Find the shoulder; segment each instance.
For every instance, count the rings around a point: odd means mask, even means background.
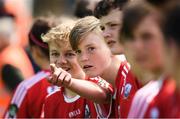
[[[33,76],[26,80],[21,83],[20,84],[18,87],[23,87],[27,89],[31,88],[32,86],[41,81],[47,77],[48,77],[50,73],[49,72],[41,71],[39,72]]]
[[[58,87],[56,90],[46,96],[46,102],[48,100],[52,100],[56,99],[59,100],[60,98],[58,97],[62,97],[62,92],[61,87]]]
[[[64,103],[63,99],[64,101],[63,96],[63,94],[61,88],[56,89],[54,92],[53,92],[47,95],[45,98],[44,104],[45,108],[49,108],[53,106],[50,105],[59,104],[58,102],[62,103],[63,101]]]
[[[43,80],[45,80],[43,79],[49,75],[49,74],[43,71],[40,72],[33,76],[31,78],[24,81],[19,84],[13,96],[12,101],[13,102],[15,102],[19,100],[20,97],[20,99],[24,98],[27,93],[34,85]],[[22,96],[19,96],[20,95]]]

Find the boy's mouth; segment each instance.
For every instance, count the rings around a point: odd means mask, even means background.
[[[110,41],[107,41],[108,46],[110,46],[110,47],[114,45],[116,42],[117,41],[112,40],[108,40]]]
[[[71,68],[66,67],[62,67],[62,69],[68,72],[70,69]]]
[[[88,65],[84,65],[83,68],[84,69],[86,70],[93,67],[94,66]]]

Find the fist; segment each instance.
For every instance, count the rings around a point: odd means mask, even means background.
[[[65,86],[65,87],[70,85],[71,81],[71,74],[70,74],[61,68],[58,68],[54,65],[56,64],[50,64],[51,74],[51,76],[49,78],[49,82],[55,85],[61,86]]]

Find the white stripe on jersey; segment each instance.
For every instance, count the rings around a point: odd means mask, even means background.
[[[107,118],[108,119],[110,116],[112,112],[112,104],[113,98],[112,96],[110,102],[109,106],[109,110],[107,111],[110,111],[106,113],[107,110],[105,109],[103,104],[94,103],[95,108],[97,113],[97,118]],[[102,106],[104,107],[101,107]]]
[[[42,71],[38,73],[29,79],[26,80],[21,83],[20,84],[17,88],[17,90],[16,90],[11,102],[11,104],[15,104],[13,103],[17,104],[18,108],[19,107],[26,94],[28,89],[30,88],[38,82],[48,76],[50,74],[47,72]]]
[[[123,85],[121,90],[121,94],[123,94],[126,82],[126,79],[130,69],[130,66],[127,62],[123,67],[121,74],[122,74],[123,78],[124,82],[123,80]]]
[[[156,81],[152,81],[150,82],[146,85],[137,91],[134,97],[132,102],[130,111],[128,117],[129,118],[143,118],[147,110],[149,105],[154,98],[159,92],[162,86],[163,81],[162,80],[158,80]]]
[[[122,68],[124,69],[127,74],[129,70],[129,66],[127,69],[126,65]]]

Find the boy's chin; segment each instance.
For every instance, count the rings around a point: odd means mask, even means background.
[[[91,78],[96,77],[99,75],[91,73],[86,73],[86,75],[89,77],[93,77]]]

